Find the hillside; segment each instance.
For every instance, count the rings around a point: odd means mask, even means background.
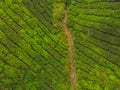
[[[120,4],[119,0],[0,0],[0,90],[119,90],[120,88],[120,26]]]

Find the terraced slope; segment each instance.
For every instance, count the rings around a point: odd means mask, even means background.
[[[68,20],[68,25],[74,38],[75,55],[75,59],[77,64],[77,79],[78,83],[77,84],[78,90],[119,90],[120,88],[120,69],[119,71],[120,65],[120,17],[120,2],[107,2],[107,0],[104,2],[100,1],[96,2],[86,2],[90,0],[82,1],[77,0],[75,1],[73,0],[71,6],[69,7]]]
[[[0,1],[0,90],[30,90],[61,90],[66,87],[66,82],[67,74],[65,70],[66,60],[65,62],[66,56],[66,45],[62,39],[61,35],[56,32],[58,32],[51,24],[52,20],[52,5],[50,1],[44,0],[2,0],[4,1]]]
[[[117,0],[52,0],[0,0],[0,90],[119,90],[120,88],[120,34],[120,2],[117,2]]]

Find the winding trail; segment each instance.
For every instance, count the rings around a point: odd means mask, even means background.
[[[69,72],[70,76],[69,74],[70,79],[71,87],[72,90],[76,90],[76,81],[77,83],[76,74],[76,64],[74,58],[74,48],[72,36],[70,31],[68,27],[67,26],[66,21],[67,23],[67,10],[65,10],[65,15],[62,21],[62,23],[64,27],[64,31],[67,38],[68,48],[68,52],[70,63],[69,62],[70,66],[70,71],[69,69],[70,73]]]

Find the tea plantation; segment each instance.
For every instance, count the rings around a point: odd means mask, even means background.
[[[120,90],[120,4],[119,0],[0,0],[0,90]]]

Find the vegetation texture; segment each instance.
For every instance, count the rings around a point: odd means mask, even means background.
[[[0,0],[0,90],[120,90],[120,4],[119,0]]]

